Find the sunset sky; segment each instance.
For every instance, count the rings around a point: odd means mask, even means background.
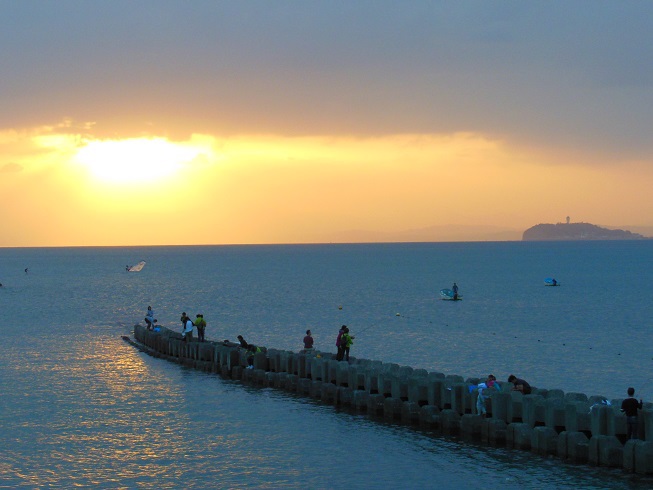
[[[564,221],[566,217],[603,226],[653,227],[653,2],[589,1],[306,1],[56,0],[0,0],[0,196],[0,247],[41,246],[290,243],[426,240],[430,241],[516,239],[531,225]]]

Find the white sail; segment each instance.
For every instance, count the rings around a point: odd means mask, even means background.
[[[145,261],[140,261],[138,264],[131,266],[127,269],[129,273],[130,272],[139,272],[142,270],[146,263]]]

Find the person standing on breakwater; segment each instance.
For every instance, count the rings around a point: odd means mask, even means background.
[[[469,385],[469,390],[471,394],[475,389],[478,389],[478,394],[476,406],[477,410],[477,414],[482,415],[484,418],[487,414],[485,400],[491,396],[484,394],[484,389],[494,388],[499,391],[501,391],[501,386],[496,382],[496,378],[493,374],[489,374],[485,382],[482,382],[477,385]]]
[[[184,323],[184,328],[182,332],[184,342],[190,342],[192,341],[192,337],[193,329],[194,325],[191,319],[187,316],[185,316]]]
[[[342,336],[344,332],[344,329],[347,329],[346,325],[342,325],[338,333],[337,340],[336,338],[336,343],[337,351],[336,360],[340,361],[343,359],[344,353],[344,346],[342,342]]]
[[[314,351],[313,350],[314,341],[310,329],[306,331],[306,336],[303,338],[304,348],[303,352],[305,353],[310,352]]]
[[[349,356],[350,348],[353,343],[354,336],[350,336],[348,327],[344,326],[342,335],[340,339],[340,343],[342,347],[343,351],[344,360],[349,361]]]
[[[643,405],[642,398],[638,402],[634,396],[635,391],[633,387],[629,387],[627,391],[628,397],[622,401],[621,411],[624,412],[627,418],[627,439],[637,439],[638,419],[638,409],[641,409]]]
[[[203,314],[197,314],[196,319],[194,323],[197,328],[198,332],[198,338],[199,342],[204,342],[205,340],[205,332],[206,322],[203,318]]]
[[[514,386],[512,390],[515,391],[521,391],[524,395],[531,394],[532,389],[528,382],[515,376],[511,374],[508,378],[508,382],[513,383]]]
[[[149,330],[153,330],[154,326],[154,323],[158,321],[154,318],[154,312],[151,306],[147,306],[147,312],[145,317],[144,320],[148,329]]]

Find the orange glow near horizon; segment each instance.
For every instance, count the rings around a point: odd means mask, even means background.
[[[21,131],[0,131],[0,192],[6,197],[19,195],[17,206],[0,208],[0,246],[132,245],[331,242],[368,240],[370,231],[392,238],[392,233],[435,227],[494,227],[518,231],[542,222],[557,222],[570,215],[575,219],[603,225],[647,224],[653,209],[646,186],[652,176],[646,162],[624,162],[615,166],[585,163],[578,157],[519,148],[479,134],[418,135],[410,134],[362,138],[344,137],[288,137],[269,135],[244,135],[233,137],[194,134],[180,142],[157,136],[104,140],[73,132],[68,125]],[[434,230],[429,240],[455,240],[462,236]],[[632,199],[626,203],[622,197],[627,191]]]

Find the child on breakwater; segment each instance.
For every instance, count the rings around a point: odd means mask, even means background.
[[[486,407],[485,400],[491,396],[484,394],[484,390],[490,388],[494,388],[500,391],[501,389],[500,385],[496,382],[496,378],[493,374],[489,374],[485,382],[482,382],[477,385],[469,385],[469,392],[472,393],[476,389],[478,389],[478,395],[476,404],[477,412],[480,415],[486,416],[487,412]]]

